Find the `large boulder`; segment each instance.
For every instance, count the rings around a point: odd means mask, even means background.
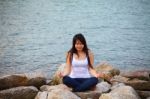
[[[46,84],[46,79],[42,74],[36,73],[27,73],[25,74],[17,74],[9,75],[1,77],[0,78],[0,90],[6,89],[14,87],[23,86],[35,86],[39,88],[41,86],[45,84]]]
[[[25,87],[21,86],[23,87],[18,87],[4,90],[0,91],[0,99],[34,99],[34,98],[38,92],[38,89],[37,88],[32,86]]]
[[[79,97],[73,93],[71,92],[70,88],[63,84],[58,84],[60,85],[51,86],[45,85],[41,86],[40,90],[43,92],[39,92],[36,97],[35,99],[80,99],[80,97]]]
[[[110,93],[102,94],[99,99],[140,99],[140,98],[136,92],[132,87],[128,86],[121,86],[119,87],[118,87],[111,91]]]

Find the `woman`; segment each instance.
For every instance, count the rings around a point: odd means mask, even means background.
[[[94,57],[91,51],[88,49],[85,38],[84,37],[82,34],[76,34],[73,38],[72,47],[68,52],[66,59],[66,68],[65,68],[63,73],[59,74],[63,77],[63,83],[68,86],[73,88],[73,91],[76,92],[80,92],[85,91],[90,89],[98,83],[98,77],[102,76],[101,75],[96,73],[97,72],[93,69]]]

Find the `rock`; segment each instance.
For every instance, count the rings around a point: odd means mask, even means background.
[[[28,79],[27,84],[27,85],[31,86],[32,85],[38,88],[43,85],[46,84],[46,79],[44,75],[45,74],[39,73],[27,73],[25,74]]]
[[[101,64],[97,64],[99,65],[95,66],[95,70],[99,73],[103,73],[107,75],[107,76],[102,79],[106,79],[104,80],[109,81],[110,78],[116,75],[119,75],[120,74],[120,70],[115,68],[112,68],[114,67],[107,63],[103,63]]]
[[[71,92],[70,88],[63,84],[59,84],[59,85],[52,86],[46,85],[41,86],[40,90],[44,92],[45,93],[39,92],[41,93],[38,93],[37,97],[36,95],[37,99],[45,99],[44,98],[42,98],[42,94],[45,98],[45,96],[47,92],[47,98],[46,99],[80,99],[78,96]]]
[[[150,89],[150,81],[141,80],[137,79],[132,79],[120,76],[115,76],[112,80],[111,78],[111,83],[118,82],[125,83],[125,84],[133,87],[134,89],[139,90],[145,90],[149,91]]]
[[[114,76],[110,81],[112,84],[116,82],[123,83],[128,82],[126,81],[131,80],[129,78],[118,75],[119,76]]]
[[[47,99],[48,98],[47,95],[48,97],[48,92],[46,91],[42,91],[44,92],[38,92],[38,93],[35,98],[36,99]]]
[[[47,79],[46,81],[46,85],[51,85],[52,81],[51,79]]]
[[[110,89],[111,85],[106,82],[100,82],[102,83],[98,83],[96,86],[95,90],[93,91],[80,92],[76,92],[74,93],[82,99],[92,98],[93,99],[98,99],[102,92],[108,92]],[[48,85],[44,85],[40,87],[41,92],[42,91],[46,91],[51,92],[54,90],[56,90],[60,89],[64,91],[68,90],[66,91],[71,91],[71,88],[70,88],[63,84],[59,84],[59,85],[50,86]]]
[[[150,81],[146,81],[137,79],[133,79],[131,80],[130,80],[126,82],[125,83],[125,84],[133,87],[134,89],[139,90],[143,90],[147,91],[145,90],[150,91]]]
[[[123,72],[119,75],[129,78],[133,78],[131,79],[136,78],[143,80],[145,80],[149,81],[150,79],[150,70],[137,70],[137,71]]]
[[[111,85],[106,82],[100,82],[102,83],[98,83],[96,86],[95,92],[96,91],[97,91],[101,93],[106,92],[108,92],[110,90],[111,86]]]
[[[76,92],[74,93],[82,99],[98,99],[100,97],[101,93],[102,92],[96,91],[88,91],[84,92]]]
[[[32,86],[27,86],[29,87],[18,87],[4,90],[0,91],[0,99],[34,99],[34,98],[38,92],[38,89]]]
[[[119,87],[124,86],[126,85],[123,83],[116,83],[118,84],[114,84],[111,88],[111,90],[113,90]]]
[[[95,68],[96,70],[101,71],[109,71],[113,69],[113,66],[105,62],[103,62],[98,64],[95,66]]]
[[[140,98],[136,92],[132,87],[128,86],[120,86],[122,87],[118,87],[111,91],[110,93],[102,94],[99,99],[140,99]]]
[[[150,91],[142,91],[136,90],[136,91],[142,99],[144,99],[150,97]]]
[[[53,90],[48,93],[48,98],[46,99],[82,99],[73,93],[67,90],[57,89],[55,90]]]
[[[59,89],[71,91],[71,88],[70,88],[63,84],[59,84],[59,85],[50,86],[48,85],[44,85],[40,87],[40,90],[43,91],[50,91]]]
[[[9,75],[2,77],[0,77],[0,90],[6,89],[14,87],[23,86],[36,86],[38,88],[43,85],[46,84],[46,78],[42,75],[38,73],[30,73],[26,74],[17,74]]]
[[[0,90],[1,90],[13,87],[21,86],[26,85],[28,79],[27,78],[24,74],[16,74],[12,75],[8,75],[3,77],[0,77]]]

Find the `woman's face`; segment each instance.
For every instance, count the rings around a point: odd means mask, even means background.
[[[84,45],[80,40],[76,40],[75,47],[77,51],[82,51],[84,47]]]

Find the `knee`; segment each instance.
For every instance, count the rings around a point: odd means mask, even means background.
[[[93,83],[97,84],[98,82],[98,78],[94,77],[91,78],[91,79]]]
[[[69,76],[64,76],[62,80],[65,85],[69,80]]]

